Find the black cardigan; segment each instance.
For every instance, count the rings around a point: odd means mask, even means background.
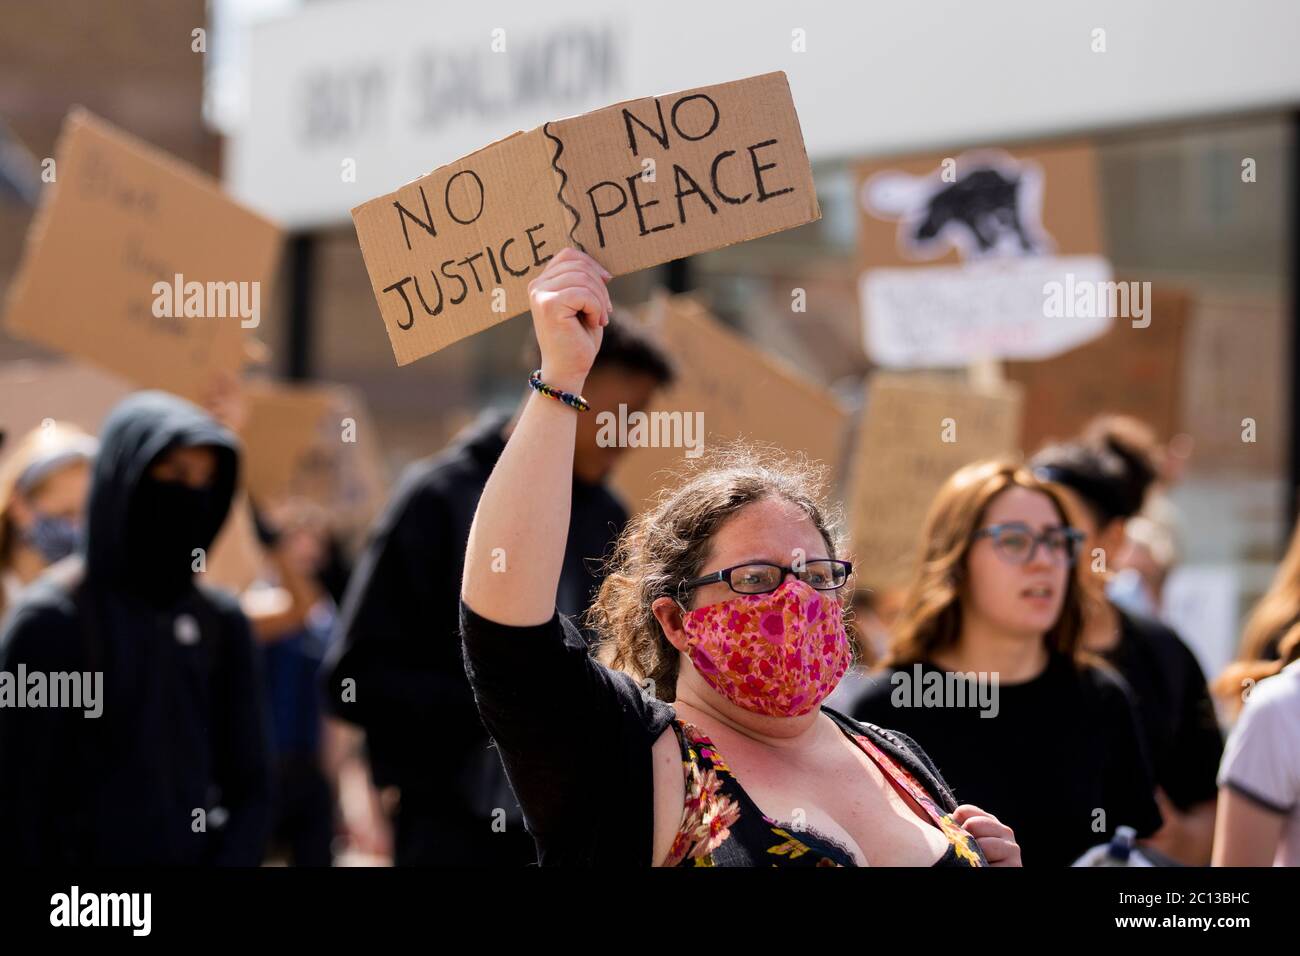
[[[464,660],[480,715],[497,746],[537,847],[541,865],[642,867],[652,864],[654,815],[652,747],[676,716],[673,707],[645,693],[627,674],[609,669],[592,658],[580,633],[567,617],[556,613],[544,625],[509,627],[483,617],[461,602],[461,629]],[[911,738],[825,709],[837,722],[857,729],[912,774],[944,812],[955,810],[955,799],[930,759]]]

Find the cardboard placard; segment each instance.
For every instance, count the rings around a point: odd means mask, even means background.
[[[241,436],[246,452],[245,485],[260,508],[267,509],[289,498],[305,498],[327,509],[338,527],[354,528],[367,525],[382,506],[387,492],[376,430],[360,395],[354,389],[336,385],[294,385],[257,381],[246,388],[248,414]]]
[[[828,466],[833,481],[839,464],[847,415],[832,394],[803,378],[779,360],[720,323],[698,302],[684,295],[653,302],[646,312],[676,364],[677,380],[657,397],[648,413],[679,413],[682,417],[700,415],[703,452],[715,444],[739,438],[800,453]],[[612,484],[632,512],[640,512],[670,479],[671,470],[684,465],[688,450],[680,447],[640,447],[627,449],[613,473]]]
[[[800,225],[820,218],[811,171],[785,73],[777,72],[707,87],[630,101],[514,134],[351,211],[367,268],[399,366],[527,310],[527,286],[553,255],[568,245],[587,251],[615,276]]]
[[[1036,362],[1007,362],[1004,368],[1007,379],[1023,384],[1026,396],[1021,445],[1030,456],[1047,441],[1072,439],[1094,417],[1104,413],[1131,414],[1151,425],[1163,441],[1181,430],[1184,353],[1191,299],[1183,290],[1150,286],[1148,326],[1135,328],[1130,320],[1116,320],[1107,335],[1052,359]]]
[[[859,223],[858,246],[861,268],[958,263],[992,256],[1006,258],[1024,255],[1100,255],[1105,249],[1100,209],[1095,148],[1084,142],[922,155],[865,162],[856,167]]]
[[[1023,395],[1019,386],[1007,383],[992,389],[974,388],[959,379],[895,373],[877,373],[868,380],[866,404],[858,433],[850,481],[849,503],[856,572],[860,586],[881,589],[906,586],[914,569],[926,515],[938,490],[952,473],[968,463],[1017,451]]]
[[[1103,252],[1095,151],[1085,143],[1009,150],[983,149],[862,164],[857,168],[859,224],[860,298],[865,351],[878,364],[893,368],[958,367],[987,358],[1038,359],[1051,357],[1105,334],[1113,321],[1109,298],[1077,310],[1075,289],[1104,289],[1112,276]],[[1050,283],[1060,290],[1058,309],[1046,294]]]
[[[29,432],[37,428],[46,419],[74,425],[93,435],[97,434],[104,420],[115,405],[132,392],[131,386],[121,378],[83,363],[68,361],[18,361],[0,366],[0,430],[5,436],[5,444],[0,449],[0,460]]]
[[[257,581],[264,571],[265,554],[257,535],[252,514],[246,494],[241,491],[236,493],[226,520],[210,547],[205,574],[195,576],[203,583],[222,588],[237,595]]]
[[[74,108],[65,121],[56,152],[56,177],[29,231],[23,261],[13,283],[5,318],[6,327],[15,335],[91,361],[142,386],[159,388],[201,402],[215,373],[236,374],[244,362],[244,338],[270,304],[269,291],[281,239],[278,227],[227,198],[213,179],[81,110]]]

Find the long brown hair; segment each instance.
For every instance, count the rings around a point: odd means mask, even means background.
[[[783,500],[801,509],[818,529],[833,559],[841,549],[838,516],[830,515],[822,497],[826,475],[824,467],[768,449],[736,442],[696,460],[643,512],[632,520],[621,534],[586,622],[600,635],[599,655],[640,682],[650,680],[653,694],[666,702],[674,701],[680,654],[666,637],[651,607],[661,597],[677,597],[679,584],[701,574],[713,535],[726,520],[751,503],[771,498]],[[848,598],[848,586],[838,592],[842,602]]]
[[[1271,655],[1270,650],[1291,627],[1300,621],[1300,523],[1297,523],[1287,550],[1267,592],[1256,605],[1247,621],[1241,640],[1239,660],[1246,661],[1267,660]]]
[[[1032,472],[1011,460],[997,459],[968,464],[949,477],[937,494],[925,520],[918,563],[894,629],[891,649],[883,664],[894,665],[930,660],[939,650],[956,645],[962,631],[962,600],[967,562],[973,536],[993,500],[1009,488],[1018,487],[1044,494],[1052,503],[1065,525],[1071,523],[1067,506],[1050,485],[1036,478]],[[1067,577],[1067,588],[1061,613],[1045,637],[1048,649],[1081,661],[1081,639],[1086,607],[1093,599],[1079,562]]]

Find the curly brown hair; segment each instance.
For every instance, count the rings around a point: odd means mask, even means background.
[[[734,442],[710,452],[682,469],[646,510],[632,519],[624,530],[607,565],[607,574],[585,620],[599,634],[599,653],[613,668],[626,672],[639,682],[650,681],[653,694],[665,702],[674,702],[680,659],[679,652],[667,639],[651,608],[662,597],[678,598],[679,584],[701,575],[713,536],[730,517],[749,505],[772,497],[802,508],[818,529],[833,559],[842,550],[841,515],[828,509],[823,494],[826,483],[826,467],[764,446]],[[850,593],[847,587],[837,592],[843,605]]]

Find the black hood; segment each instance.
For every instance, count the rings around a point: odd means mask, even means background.
[[[115,407],[102,428],[89,499],[84,543],[87,580],[102,583],[122,578],[125,571],[123,556],[132,521],[149,521],[149,515],[131,516],[130,511],[135,494],[151,464],[159,455],[175,447],[213,446],[218,462],[212,495],[218,506],[210,512],[210,530],[205,547],[215,538],[228,513],[238,479],[239,448],[236,436],[196,405],[163,391],[146,391],[133,394]]]

